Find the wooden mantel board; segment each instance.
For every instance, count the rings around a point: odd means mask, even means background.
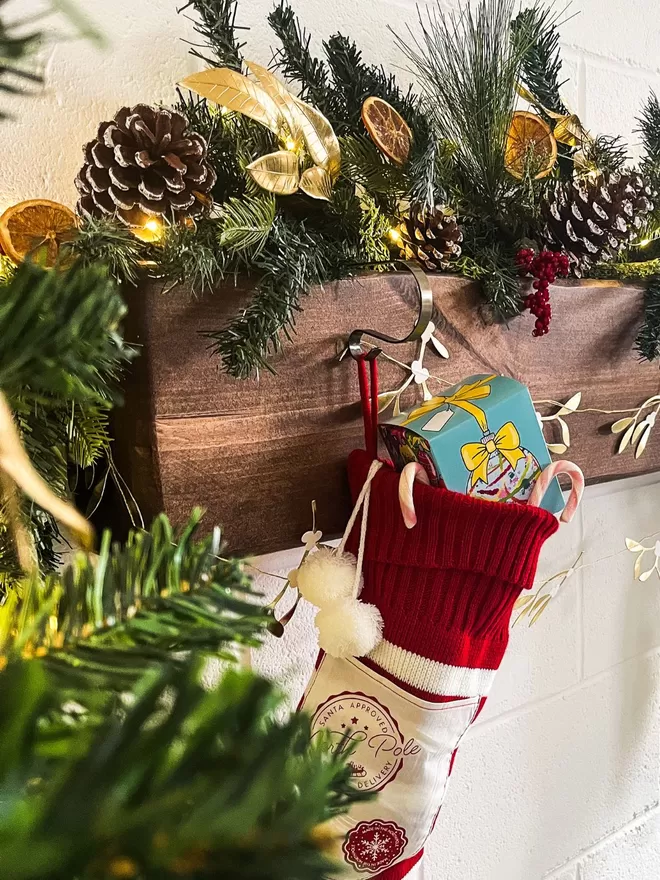
[[[342,530],[350,509],[344,465],[349,450],[362,443],[356,371],[351,359],[337,363],[338,344],[356,327],[372,327],[396,336],[406,334],[415,319],[416,297],[413,281],[403,274],[371,275],[326,286],[305,299],[294,342],[272,359],[278,375],[263,373],[258,381],[236,381],[222,374],[201,332],[221,327],[245,302],[250,292],[228,285],[198,300],[181,288],[165,294],[157,284],[147,284],[130,293],[128,338],[144,347],[126,383],[126,409],[118,413],[116,457],[147,518],[162,509],[181,523],[195,504],[207,508],[207,525],[222,523],[232,551],[258,553],[294,546],[311,523],[311,500],[317,500],[319,525],[327,536]],[[504,373],[526,382],[535,399],[564,400],[581,389],[585,406],[611,410],[630,408],[660,390],[659,367],[638,361],[632,347],[642,315],[643,288],[607,283],[564,283],[552,288],[553,321],[550,334],[538,340],[531,336],[533,320],[528,314],[506,326],[485,324],[480,317],[476,286],[459,277],[432,277],[438,332],[452,354],[448,362],[429,354],[429,370],[453,382],[478,372]],[[616,439],[608,430],[614,418],[592,412],[569,417],[573,444],[567,456],[582,466],[590,483],[660,469],[660,436],[651,438],[646,454],[636,461],[630,453],[615,455]],[[405,376],[398,367],[382,362],[381,389],[396,387]],[[403,361],[411,361],[416,346],[403,346],[390,352]]]

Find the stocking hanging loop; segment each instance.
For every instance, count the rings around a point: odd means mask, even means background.
[[[416,340],[422,337],[432,317],[433,309],[433,295],[428,276],[415,261],[398,260],[397,262],[406,268],[412,275],[416,282],[419,296],[419,308],[417,320],[411,332],[403,338],[398,339],[374,330],[364,329],[356,329],[350,335],[346,346],[338,358],[342,361],[348,353],[356,360],[363,356],[362,343],[363,336],[368,336],[374,339],[396,345]]]

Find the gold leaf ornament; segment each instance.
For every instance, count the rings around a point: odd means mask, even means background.
[[[245,62],[257,82],[229,68],[219,68],[200,72],[184,79],[180,84],[201,96],[229,110],[243,114],[267,127],[283,142],[289,132],[291,141],[287,148],[257,159],[248,166],[248,171],[258,185],[270,192],[282,195],[292,195],[302,183],[301,190],[314,198],[329,200],[332,184],[339,174],[341,163],[341,154],[338,140],[329,122],[320,111],[295,97],[269,70],[254,62]],[[303,143],[309,156],[319,170],[307,169],[301,177],[298,149]]]
[[[559,116],[554,128],[553,133],[557,141],[565,145],[572,147],[578,147],[583,145],[589,140],[590,136],[582,124],[578,116],[574,114],[570,114],[565,116]]]
[[[322,113],[310,105],[296,99],[296,103],[302,111],[303,119],[303,135],[310,156],[315,164],[326,170],[332,180],[338,176],[341,166],[341,153],[338,139],[330,123]]]
[[[282,128],[282,117],[279,107],[273,99],[261,86],[239,73],[228,68],[214,68],[190,75],[179,84],[200,96],[232,111],[240,113],[262,124],[279,136]]]
[[[300,179],[299,187],[304,193],[313,198],[323,200],[330,201],[332,194],[332,180],[328,172],[319,166],[314,166],[305,170]]]
[[[300,183],[300,174],[299,161],[297,155],[290,151],[278,151],[273,153],[264,155],[248,165],[246,169],[259,187],[278,195],[290,195],[296,192]]]
[[[542,111],[546,116],[555,121],[553,132],[555,139],[562,144],[572,147],[584,146],[591,138],[576,114],[564,114],[553,111],[541,104],[535,96],[525,87],[520,83],[516,83],[516,90],[519,96]]]
[[[273,100],[286,123],[293,141],[297,146],[303,138],[303,130],[301,120],[302,112],[297,104],[296,99],[281,81],[266,68],[253,61],[245,61],[246,66],[254,76],[259,84]]]

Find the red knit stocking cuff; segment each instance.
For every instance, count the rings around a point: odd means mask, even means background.
[[[532,586],[542,544],[559,526],[554,516],[541,509],[515,504],[484,501],[416,482],[413,495],[419,523],[410,531],[405,527],[398,502],[398,474],[388,465],[377,474],[372,485],[363,569],[364,585],[361,599],[377,605],[384,619],[384,641],[369,657],[397,680],[426,693],[428,678],[444,681],[442,690],[429,691],[457,696],[487,693],[493,673],[499,666],[507,644],[512,607],[521,590]],[[348,458],[352,492],[358,492],[370,464],[365,453],[359,450]],[[355,530],[347,547],[356,553],[358,535]]]
[[[386,464],[373,480],[365,553],[365,559],[379,562],[467,572],[499,578],[523,589],[532,586],[542,545],[559,528],[556,518],[545,510],[516,503],[500,503],[483,500],[418,482],[414,483],[414,501],[419,523],[410,531],[404,524],[398,500],[399,474]],[[366,477],[371,462],[363,450],[356,450],[349,455],[348,468],[352,494],[356,497]],[[357,536],[357,525],[351,538],[352,550]]]

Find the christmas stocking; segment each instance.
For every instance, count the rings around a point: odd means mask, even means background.
[[[336,856],[343,867],[340,877],[394,880],[405,877],[420,858],[443,801],[455,751],[483,704],[506,649],[512,608],[521,591],[532,586],[542,543],[559,528],[556,518],[544,510],[525,505],[489,502],[418,483],[413,487],[417,524],[412,530],[405,527],[398,500],[399,476],[389,464],[373,465],[373,442],[370,452],[356,451],[349,458],[349,475],[353,496],[363,508],[361,522],[353,528],[345,546],[357,557],[357,568],[341,567],[346,554],[335,554],[334,567],[322,559],[327,550],[311,555],[299,572],[300,591],[322,608],[317,617],[322,650],[300,706],[311,715],[313,737],[328,730],[331,750],[340,751],[352,745],[352,781],[358,789],[376,793],[376,799],[355,805],[348,815],[336,818],[338,840]],[[350,571],[364,577],[358,602]]]

